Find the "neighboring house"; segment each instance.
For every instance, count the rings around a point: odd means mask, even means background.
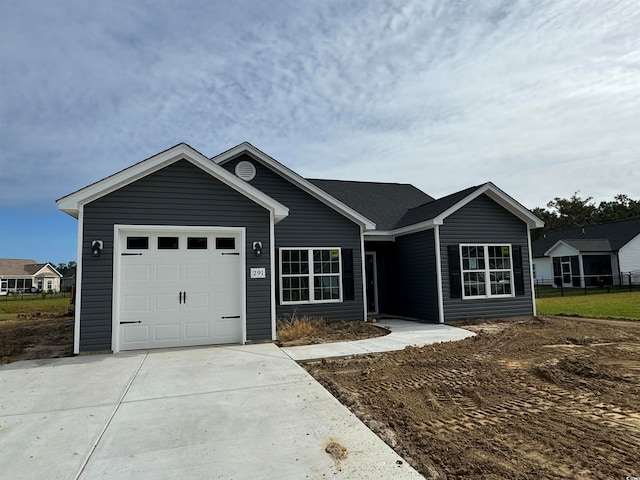
[[[29,293],[38,291],[53,292],[60,292],[60,280],[62,276],[53,266],[48,263],[37,263],[33,260],[27,259],[0,259],[0,295],[5,295],[13,293]]]
[[[640,218],[635,218],[582,227],[566,229],[548,232],[532,243],[535,278],[537,282],[566,287],[577,287],[627,284],[630,273],[635,280],[640,274]]]
[[[58,200],[58,208],[79,219],[75,351],[132,349],[273,340],[276,335],[276,318],[288,316],[321,316],[333,320],[365,320],[368,313],[382,313],[438,323],[463,318],[534,315],[529,229],[543,226],[542,221],[490,182],[436,200],[410,185],[305,179],[246,142],[210,159],[182,143]]]
[[[76,279],[76,268],[69,268],[62,277],[61,282],[61,290],[66,292],[71,290],[71,288],[75,285]]]

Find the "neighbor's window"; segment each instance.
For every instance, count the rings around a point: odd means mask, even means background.
[[[280,275],[281,303],[304,303],[337,302],[342,301],[341,282],[341,252],[339,248],[298,248],[294,249],[280,249]]]
[[[510,245],[461,245],[460,250],[462,270],[463,292],[463,298],[493,297],[500,296],[513,296],[511,248]]]

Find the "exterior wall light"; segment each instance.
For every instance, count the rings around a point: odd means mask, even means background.
[[[262,243],[260,242],[253,242],[253,250],[256,257],[260,257],[262,252]]]
[[[91,243],[91,253],[93,257],[99,257],[101,252],[103,249],[103,241],[101,240],[93,240]]]

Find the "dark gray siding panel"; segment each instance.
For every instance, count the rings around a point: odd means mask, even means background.
[[[395,245],[395,259],[396,263],[395,274],[395,314],[434,322],[438,322],[438,306],[435,246],[434,233],[432,229],[396,238]]]
[[[271,339],[271,334],[269,212],[184,159],[86,205],[84,209],[84,230],[83,234],[80,347],[82,351],[111,349],[113,247],[114,224],[246,227],[247,269],[251,267],[265,267],[267,272],[267,279],[250,279],[247,272],[247,340]],[[92,257],[90,253],[90,242],[94,239],[104,240],[104,250],[99,258]],[[259,259],[254,256],[252,246],[253,241],[262,241],[263,253]]]
[[[533,314],[533,306],[531,292],[530,270],[527,227],[525,223],[485,195],[481,195],[446,219],[440,229],[440,242],[445,320],[468,318],[524,316]],[[504,298],[473,300],[463,300],[459,298],[450,298],[447,246],[461,243],[503,243],[521,246],[525,287],[524,295],[510,298]]]
[[[353,250],[354,300],[335,303],[284,305],[277,304],[277,315],[282,317],[294,314],[325,317],[332,321],[364,320],[364,309],[362,283],[362,257],[360,235],[360,226],[302,190],[252,157],[244,155],[225,163],[224,167],[233,172],[237,163],[242,160],[251,161],[256,168],[256,176],[249,183],[289,208],[289,216],[275,226],[276,247],[341,247]],[[277,283],[278,297],[279,299],[279,284]]]

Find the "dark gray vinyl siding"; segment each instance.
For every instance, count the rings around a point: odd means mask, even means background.
[[[395,245],[395,310],[395,314],[434,322],[438,322],[438,306],[435,246],[433,229],[424,231],[396,238]]]
[[[440,229],[440,244],[443,290],[443,301],[445,320],[472,318],[525,316],[534,314],[531,292],[530,269],[528,243],[528,233],[526,224],[485,195],[481,195],[445,219]],[[508,298],[496,298],[472,300],[463,300],[459,298],[450,298],[447,246],[462,243],[501,243],[521,246],[525,287],[525,295]]]
[[[82,269],[80,350],[111,350],[114,224],[246,227],[246,267],[265,267],[267,274],[267,279],[250,279],[247,271],[247,340],[271,339],[271,307],[269,244],[269,212],[255,203],[185,160],[181,160],[84,206]],[[90,242],[95,239],[104,240],[104,248],[100,257],[91,257]],[[252,246],[253,241],[261,241],[263,245],[263,255],[257,259],[253,253]]]
[[[395,311],[395,302],[396,296],[394,289],[396,283],[395,276],[395,260],[394,256],[395,242],[379,241],[365,242],[365,252],[375,252],[376,256],[376,264],[378,299],[378,314],[393,314]]]
[[[353,249],[354,300],[335,303],[281,305],[279,299],[279,278],[276,283],[277,297],[277,317],[285,317],[293,314],[327,318],[331,321],[364,320],[364,311],[362,281],[362,258],[360,236],[360,226],[299,188],[257,160],[247,155],[243,155],[226,163],[224,167],[233,173],[237,163],[242,160],[249,160],[256,168],[256,176],[249,183],[289,208],[289,216],[275,225],[275,239],[277,248],[288,247],[337,247]],[[276,258],[277,269],[279,262]]]

